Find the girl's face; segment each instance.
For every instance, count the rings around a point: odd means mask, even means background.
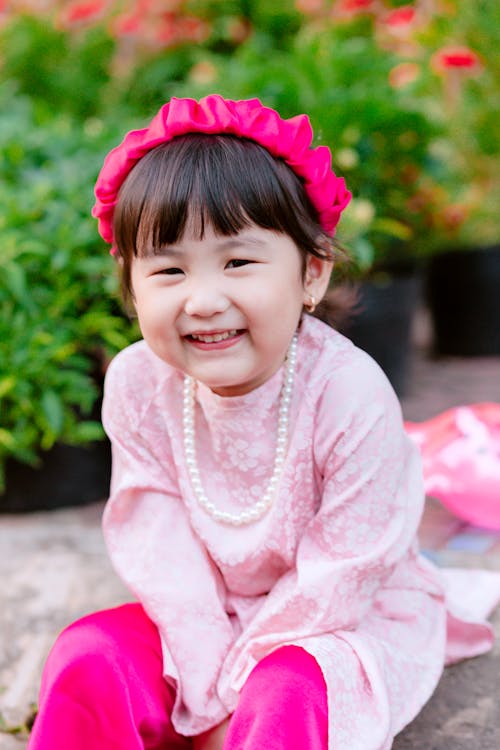
[[[198,380],[222,396],[240,395],[249,392],[269,379],[281,366],[299,321],[304,303],[309,303],[311,294],[320,299],[328,282],[331,264],[309,256],[304,282],[301,255],[291,237],[252,225],[234,236],[219,236],[208,226],[202,240],[198,239],[188,228],[179,244],[165,247],[162,253],[133,258],[131,273],[134,302],[142,333],[149,346],[162,360]]]

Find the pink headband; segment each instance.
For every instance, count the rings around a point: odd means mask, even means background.
[[[351,194],[346,188],[344,179],[336,177],[331,167],[331,153],[327,146],[311,147],[313,134],[309,119],[305,114],[285,120],[275,111],[262,105],[258,99],[237,101],[227,100],[219,95],[209,95],[198,102],[192,99],[173,98],[161,108],[147,128],[129,132],[119,146],[115,148],[107,155],[95,186],[96,202],[91,214],[98,219],[99,232],[106,242],[113,244],[113,215],[121,186],[134,166],[145,154],[159,145],[186,133],[232,134],[253,140],[268,150],[273,156],[282,158],[303,181],[306,192],[318,215],[320,224],[327,233],[332,235],[343,211],[351,199]]]

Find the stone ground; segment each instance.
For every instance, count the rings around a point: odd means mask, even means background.
[[[35,704],[41,669],[47,652],[60,629],[78,617],[96,609],[115,605],[130,599],[111,568],[105,553],[100,531],[101,502],[87,507],[18,516],[0,516],[0,717],[0,750],[25,750],[27,737],[25,725]],[[500,746],[500,712],[497,707],[500,684],[500,638],[493,651],[486,656],[464,662],[446,670],[436,692],[420,715],[395,741],[394,750],[497,750]],[[484,401],[500,401],[500,358],[430,360],[422,349],[421,336],[417,330],[415,359],[408,393],[402,400],[404,415],[409,420],[420,421],[454,405]],[[422,546],[438,564],[483,567],[500,570],[500,535],[468,526],[449,515],[437,502],[429,500],[421,530]],[[500,607],[492,619],[500,637]]]

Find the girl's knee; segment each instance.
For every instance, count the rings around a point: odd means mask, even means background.
[[[285,646],[268,655],[257,665],[249,677],[243,690],[252,693],[252,701],[257,696],[262,696],[266,703],[272,702],[275,707],[281,704],[288,709],[296,702],[304,708],[305,701],[326,708],[326,687],[320,667],[314,658],[302,648],[294,646]]]
[[[47,658],[42,685],[42,691],[55,685],[63,685],[70,689],[77,686],[80,694],[88,690],[95,694],[105,689],[113,675],[117,675],[130,667],[130,652],[133,645],[133,634],[129,627],[141,614],[134,609],[139,605],[126,605],[115,609],[107,610],[89,615],[77,621],[61,632]]]
[[[121,607],[92,614],[72,624],[61,633],[49,654],[43,674],[40,695],[40,711],[35,723],[33,747],[118,748],[160,747],[167,746],[169,737],[176,736],[171,727],[170,716],[176,694],[163,678],[161,648],[157,630],[139,605],[126,605]]]
[[[228,729],[227,747],[240,749],[258,747],[293,750],[308,748],[316,750],[325,750],[328,744],[328,719],[326,687],[320,667],[314,658],[301,648],[286,645],[261,660],[251,673],[240,695],[240,699]]]

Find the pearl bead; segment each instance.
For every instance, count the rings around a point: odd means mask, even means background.
[[[295,368],[297,347],[297,335],[295,335],[290,345],[286,360],[286,370],[280,396],[280,402],[278,412],[278,423],[274,464],[273,470],[266,490],[259,501],[252,507],[244,510],[238,514],[222,511],[209,501],[203,488],[196,458],[195,441],[195,382],[190,376],[185,376],[183,394],[183,426],[185,459],[192,487],[199,505],[214,521],[234,526],[243,526],[261,519],[271,507],[275,496],[286,454],[286,447],[288,440],[289,412]]]

